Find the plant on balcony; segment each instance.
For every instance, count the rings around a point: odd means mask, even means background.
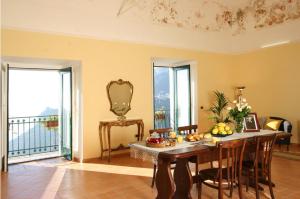
[[[155,120],[160,121],[162,121],[166,119],[166,112],[163,107],[159,110],[154,112],[156,113],[154,114]]]
[[[56,128],[57,128],[59,124],[58,119],[58,117],[56,116],[49,116],[49,118],[48,116],[44,122],[43,120],[43,123],[46,128],[51,128],[49,129]]]

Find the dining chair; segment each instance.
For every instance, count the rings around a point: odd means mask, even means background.
[[[187,126],[184,126],[178,127],[178,133],[181,135],[185,135],[195,133],[197,131],[198,127],[197,125],[191,125]]]
[[[198,128],[198,125],[190,125],[188,126],[184,126],[178,127],[178,134],[181,135],[185,136],[189,134],[196,133]],[[199,163],[198,158],[199,157],[195,156],[189,159],[190,162],[195,163],[195,175],[197,180],[198,176],[197,178],[199,170],[198,167],[199,169]],[[198,183],[197,181],[196,183]]]
[[[203,183],[207,186],[218,190],[218,198],[221,199],[223,198],[223,189],[229,190],[229,196],[232,197],[233,189],[234,185],[238,184],[239,198],[242,198],[242,185],[241,181],[242,171],[242,164],[244,153],[245,146],[246,142],[246,139],[239,139],[241,140],[236,140],[217,142],[218,167],[216,168],[212,168],[201,170],[199,173],[199,177],[198,198],[201,199],[202,185]],[[226,165],[223,165],[223,161],[226,161]]]
[[[160,134],[159,135],[160,137],[165,138],[169,136],[169,134],[172,130],[172,128],[162,128],[160,129],[150,129],[149,132],[150,136],[154,133]],[[154,186],[156,175],[157,169],[157,165],[158,164],[154,163],[153,170],[153,175],[152,180],[151,187],[155,187]],[[177,162],[171,162],[171,169],[174,169],[175,168],[174,164]]]
[[[248,160],[243,162],[243,170],[245,171],[246,175],[246,191],[248,191],[249,183],[251,178],[255,179],[254,180],[254,184],[256,193],[256,198],[260,199],[259,192],[259,184],[258,184],[260,181],[265,182],[268,184],[271,196],[272,199],[274,199],[273,186],[273,184],[271,178],[271,167],[272,155],[274,144],[276,140],[276,134],[270,134],[272,135],[267,135],[259,136],[255,137],[255,154],[253,160]]]

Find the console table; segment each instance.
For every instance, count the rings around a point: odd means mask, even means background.
[[[127,149],[130,147],[126,147],[122,144],[121,144],[116,148],[111,148],[111,127],[113,126],[126,127],[132,125],[137,125],[137,133],[135,136],[137,139],[137,141],[142,141],[144,134],[144,124],[142,119],[131,119],[125,120],[127,119],[123,120],[104,121],[100,121],[99,128],[99,132],[101,151],[101,160],[103,157],[103,153],[107,151],[108,151],[108,162],[110,162],[111,158],[111,151],[115,151],[120,150]],[[103,142],[105,133],[107,134],[108,148],[104,148]]]

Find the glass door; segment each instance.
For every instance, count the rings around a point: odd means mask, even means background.
[[[8,125],[7,127],[8,119],[8,70],[8,64],[1,64],[1,82],[0,80],[1,86],[1,112],[0,131],[0,165],[1,171],[7,172],[8,166],[8,156],[7,152],[8,134]]]
[[[191,124],[191,97],[190,74],[190,66],[189,65],[185,66],[173,67],[153,66],[153,79],[154,113],[154,128],[167,128],[171,127],[175,130],[180,126],[186,126]]]
[[[60,69],[61,79],[61,105],[60,118],[61,146],[61,150],[62,156],[66,158],[68,160],[72,160],[72,72],[71,68],[66,68],[61,70]]]
[[[176,129],[180,126],[186,126],[191,124],[191,98],[190,77],[190,67],[188,66],[181,66],[179,67],[174,67],[174,91],[175,111],[175,129]]]

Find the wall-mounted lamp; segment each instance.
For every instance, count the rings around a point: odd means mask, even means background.
[[[237,93],[236,97],[237,95],[237,99],[238,103],[242,101],[242,91],[247,87],[243,86],[238,86],[237,88],[236,86]]]

